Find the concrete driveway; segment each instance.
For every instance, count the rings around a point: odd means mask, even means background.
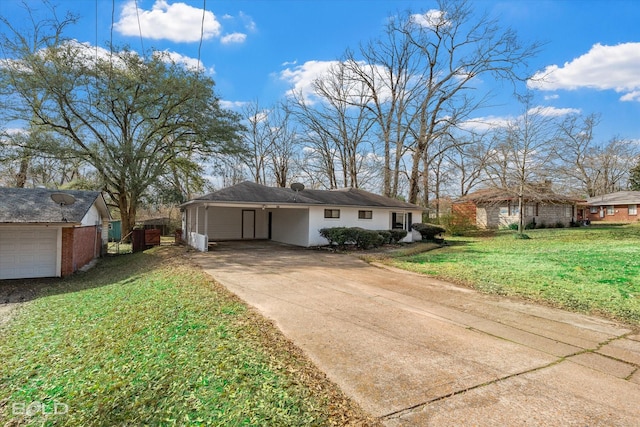
[[[347,394],[387,426],[456,425],[493,426],[497,425],[638,426],[640,422],[640,335],[629,328],[612,322],[501,297],[482,295],[472,290],[407,272],[372,266],[352,256],[258,242],[219,244],[212,252],[193,254],[195,261],[217,280],[276,323],[286,336],[292,340]]]

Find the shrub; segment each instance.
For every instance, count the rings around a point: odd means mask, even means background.
[[[367,230],[357,227],[333,227],[329,228],[324,228],[319,230],[319,234],[323,237],[328,240],[330,245],[336,245],[341,248],[344,248],[348,245],[354,245],[358,248],[365,249],[381,246],[385,242],[385,238],[379,231]]]
[[[392,240],[392,235],[391,230],[377,230],[377,232],[383,239],[383,244],[390,244]]]
[[[323,237],[328,240],[330,245],[336,245],[340,247],[345,247],[351,237],[347,227],[333,227],[329,228],[324,228],[319,230],[319,234]]]
[[[565,224],[563,222],[559,221],[557,223],[556,221],[555,227],[558,228],[565,228]]]
[[[419,232],[422,236],[422,240],[434,240],[437,235],[445,233],[446,231],[444,228],[437,225],[425,223],[415,223],[411,225],[412,229]]]
[[[537,225],[535,221],[531,221],[525,225],[525,229],[534,229],[538,226]]]
[[[507,227],[507,229],[512,230],[518,230],[518,228],[519,224],[517,223],[510,223]]]
[[[384,242],[384,238],[379,232],[374,230],[356,229],[355,234],[354,232],[356,247],[363,249],[368,249],[373,247],[377,247],[381,246]]]
[[[474,230],[478,230],[476,226],[472,224],[471,220],[467,216],[457,213],[452,213],[450,214],[442,215],[438,218],[434,219],[434,223],[440,225],[446,229],[446,232],[453,236],[459,236]]]
[[[390,234],[390,239],[389,243],[393,244],[397,243],[406,237],[408,233],[406,230],[395,229],[393,230],[387,230]]]

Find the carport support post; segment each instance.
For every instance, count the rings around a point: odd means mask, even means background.
[[[208,230],[208,207],[210,206],[205,206],[204,219],[204,231],[203,235],[207,236],[209,235]],[[208,245],[208,241],[205,243]],[[208,236],[207,239],[208,240]]]

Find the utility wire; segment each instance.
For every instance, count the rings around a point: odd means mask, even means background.
[[[203,42],[204,30],[204,25],[206,9],[206,0],[203,0],[203,7],[202,14],[201,29],[200,40],[198,48],[197,67],[196,74],[199,75],[201,66],[201,50]]]

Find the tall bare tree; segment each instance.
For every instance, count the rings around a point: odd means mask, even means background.
[[[429,147],[461,121],[467,119],[470,113],[482,105],[487,99],[484,95],[477,98],[473,96],[474,82],[485,75],[496,79],[516,81],[526,77],[522,70],[540,47],[538,43],[525,44],[520,41],[513,30],[501,28],[496,21],[485,15],[477,15],[466,0],[439,0],[437,10],[431,10],[423,14],[409,14],[405,19],[392,21],[394,30],[402,34],[419,53],[424,71],[420,77],[426,86],[416,110],[419,119],[413,121],[413,138],[409,143],[412,159],[409,181],[409,202],[418,203],[421,180],[421,166]]]
[[[365,106],[370,102],[371,95],[367,86],[353,77],[351,70],[341,61],[332,65],[327,73],[315,80],[313,85],[315,100],[306,99],[302,93],[295,94],[293,98],[293,111],[317,153],[324,157],[321,163],[327,166],[326,171],[329,178],[330,188],[337,188],[339,181],[342,187],[359,187],[359,174],[365,157],[373,150],[373,146],[369,141],[370,136],[369,132],[374,122]],[[341,175],[341,180],[337,180],[337,174]]]
[[[540,200],[549,195],[550,189],[540,184],[546,181],[553,166],[557,129],[557,117],[547,115],[545,109],[532,106],[532,99],[530,95],[526,95],[520,98],[523,108],[521,115],[509,121],[505,127],[496,129],[496,148],[491,159],[487,164],[487,176],[492,187],[500,190],[518,201],[519,222],[517,231],[522,235],[524,228],[524,201],[534,202]]]

